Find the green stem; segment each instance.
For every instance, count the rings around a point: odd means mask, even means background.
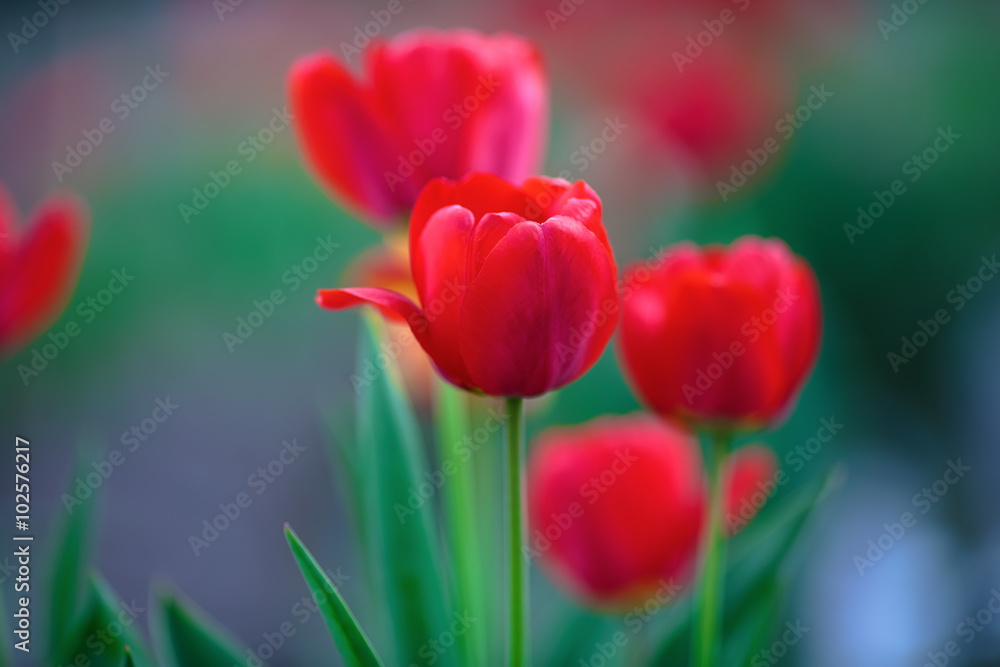
[[[721,639],[720,633],[723,592],[723,576],[725,557],[725,543],[723,538],[724,488],[722,477],[723,466],[730,446],[730,439],[728,435],[716,433],[712,435],[711,445],[706,451],[706,464],[710,497],[710,505],[704,551],[704,559],[696,602],[697,612],[692,667],[720,667]]]
[[[525,560],[522,553],[524,534],[522,515],[523,502],[522,475],[525,450],[523,404],[521,397],[510,397],[506,399],[507,417],[507,491],[506,495],[508,524],[510,606],[509,633],[510,667],[520,667],[529,664],[527,639],[528,595]]]

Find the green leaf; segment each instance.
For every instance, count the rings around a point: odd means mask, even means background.
[[[50,600],[48,626],[50,655],[59,655],[60,646],[70,634],[73,627],[77,624],[86,604],[87,572],[89,568],[91,537],[96,532],[95,521],[97,500],[95,491],[85,484],[81,487],[75,481],[85,479],[88,472],[87,463],[100,448],[89,445],[82,445],[77,452],[74,480],[66,490],[63,500],[64,506],[68,506],[68,515],[62,522],[56,536],[52,551],[58,555],[49,577]],[[82,499],[77,495],[78,487],[82,496],[85,488],[88,495]]]
[[[126,646],[124,650],[124,656],[122,664],[122,667],[136,667],[132,655],[130,648]]]
[[[780,608],[781,594],[786,588],[787,569],[795,548],[817,507],[843,480],[843,471],[838,467],[830,471],[827,475],[786,498],[780,506],[765,509],[746,529],[730,541],[726,580],[726,605],[724,626],[729,640],[725,647],[727,659],[725,664],[744,665],[747,658],[766,643],[774,626],[774,617]],[[685,616],[682,623],[671,623],[665,627],[657,626],[657,648],[652,665],[684,664],[686,643],[691,631],[690,616]],[[744,660],[730,661],[734,656],[744,655]]]
[[[65,635],[57,639],[59,646],[53,657],[56,664],[65,665],[87,664],[91,667],[121,667],[126,644],[132,648],[134,661],[140,667],[147,667],[152,664],[138,631],[145,608],[132,601],[128,604],[124,603],[101,577],[96,573],[91,576],[86,589],[84,608],[73,628]]]
[[[334,642],[344,662],[347,667],[381,667],[382,663],[364,632],[359,625],[343,598],[312,555],[295,534],[290,527],[285,525],[285,533],[294,557],[316,602],[320,609],[333,636]]]
[[[446,594],[435,515],[435,498],[418,496],[417,487],[437,489],[432,482],[420,436],[420,428],[398,380],[391,376],[392,365],[378,373],[361,390],[357,405],[358,451],[366,452],[364,477],[368,491],[365,514],[371,519],[367,556],[384,584],[379,586],[386,597],[394,631],[397,663],[421,662],[420,652],[429,650],[427,644],[447,631]],[[379,350],[381,323],[373,313],[364,318],[360,339],[358,375],[367,378]],[[439,666],[456,664],[455,651],[435,652]]]
[[[161,584],[153,594],[153,609],[154,617],[151,627],[159,658],[167,667],[226,667],[245,664],[252,652],[211,619],[191,601],[183,598],[175,591]]]
[[[468,395],[444,380],[438,380],[436,419],[436,431],[441,469],[450,475],[444,479],[442,491],[446,520],[446,534],[453,577],[453,609],[467,611],[477,620],[485,620],[487,613],[485,579],[479,521],[476,516],[476,490],[475,467],[470,460],[463,460],[461,442],[470,435]],[[487,623],[479,622],[472,625],[467,632],[460,636],[464,655],[463,664],[480,665],[487,663],[488,645]]]

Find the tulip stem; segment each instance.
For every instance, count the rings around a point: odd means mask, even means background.
[[[706,450],[706,464],[710,494],[710,505],[704,550],[704,557],[697,600],[698,615],[694,625],[695,631],[692,667],[719,667],[721,647],[721,613],[723,598],[723,574],[725,558],[725,543],[723,539],[724,485],[721,476],[730,445],[730,435],[722,433],[713,433],[711,439],[711,444]]]
[[[507,416],[507,491],[506,495],[508,522],[510,608],[509,633],[510,667],[520,667],[529,664],[527,636],[528,606],[528,594],[525,559],[522,554],[524,531],[522,516],[523,503],[522,478],[526,447],[524,433],[523,398],[509,396],[506,400]]]

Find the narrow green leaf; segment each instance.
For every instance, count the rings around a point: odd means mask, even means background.
[[[324,617],[338,651],[347,667],[381,667],[382,663],[375,652],[368,638],[358,623],[344,600],[318,563],[290,527],[285,525],[285,534],[294,557],[318,606]]]
[[[48,626],[50,655],[59,654],[59,645],[69,636],[73,627],[78,623],[86,602],[87,576],[90,559],[91,536],[95,533],[95,523],[97,495],[84,481],[88,473],[87,462],[96,458],[95,454],[100,448],[87,443],[78,448],[73,478],[63,496],[63,505],[69,514],[60,522],[52,552],[58,555],[48,576],[50,596]]]
[[[470,435],[468,395],[444,380],[438,380],[436,419],[436,431],[441,469],[447,476],[443,483],[442,492],[446,519],[446,534],[453,577],[453,609],[468,610],[475,619],[485,620],[487,613],[482,541],[475,511],[477,504],[475,494],[476,485],[475,467],[469,459],[473,451],[462,443]],[[487,624],[479,621],[460,637],[464,655],[463,664],[474,665],[487,664],[488,646]]]
[[[740,667],[749,667],[751,659],[759,650],[769,643],[777,623],[787,587],[781,582],[778,576],[762,577],[761,584],[753,589],[754,613],[740,616],[733,619],[733,626],[728,630],[723,658],[724,664]]]
[[[843,474],[841,468],[833,468],[826,476],[791,495],[779,506],[766,511],[731,541],[726,576],[726,596],[725,629],[751,627],[740,635],[740,646],[725,649],[728,655],[739,655],[741,651],[753,650],[756,639],[747,639],[755,626],[751,620],[762,613],[761,600],[770,600],[776,586],[783,590],[786,565],[818,505],[842,482]],[[682,623],[673,623],[666,627],[657,627],[657,648],[652,665],[684,664],[685,641],[690,633],[690,617],[685,617]],[[762,634],[774,625],[765,622]],[[742,665],[740,661],[730,662],[725,664]]]
[[[392,622],[397,653],[394,663],[407,664],[423,661],[419,653],[431,650],[428,644],[446,632],[450,622],[446,612],[446,592],[435,513],[437,477],[444,477],[440,470],[430,475],[420,435],[420,427],[398,380],[392,374],[392,365],[378,373],[361,390],[357,405],[358,448],[368,453],[364,478],[368,480],[367,513],[372,520],[368,556],[378,569]],[[359,345],[359,376],[369,377],[371,365],[381,350],[379,346],[381,323],[373,313],[364,318]],[[457,664],[456,651],[434,652],[438,666]],[[465,615],[470,610],[456,610]]]
[[[130,648],[127,645],[124,650],[124,656],[122,664],[122,667],[136,667],[132,655]]]
[[[151,627],[160,660],[168,667],[226,667],[245,664],[252,653],[194,604],[162,583],[153,594],[154,617]]]
[[[151,663],[138,630],[146,609],[133,601],[124,603],[106,582],[96,573],[89,578],[84,598],[84,608],[77,621],[67,635],[57,638],[58,650],[53,656],[56,664],[63,665],[87,664],[91,667],[120,667],[126,645],[132,647],[134,661],[140,667],[148,667]]]

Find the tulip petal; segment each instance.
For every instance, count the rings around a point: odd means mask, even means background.
[[[429,323],[429,335],[433,351],[432,356],[440,368],[460,386],[469,386],[468,373],[460,352],[458,341],[460,336],[459,322],[461,307],[468,284],[468,264],[473,226],[472,214],[462,206],[453,205],[441,209],[434,213],[421,232],[418,242],[412,245],[411,260],[414,280],[423,310]]]
[[[381,108],[398,121],[403,133],[412,142],[402,147],[404,153],[420,151],[424,171],[437,177],[459,179],[467,173],[459,160],[469,128],[462,129],[467,121],[452,108],[460,106],[464,99],[474,93],[479,69],[472,53],[447,41],[432,38],[419,33],[378,45],[370,50],[366,65]]]
[[[642,393],[661,412],[697,415],[742,416],[758,413],[773,402],[781,387],[782,369],[773,362],[779,353],[774,328],[762,331],[754,326],[752,336],[747,337],[744,325],[750,326],[771,304],[757,292],[740,284],[722,290],[710,271],[701,270],[682,274],[673,279],[666,295],[651,287],[637,290],[623,316],[622,340],[627,362]],[[684,351],[676,355],[664,351]]]
[[[423,189],[414,205],[410,220],[410,243],[411,257],[415,252],[415,247],[421,236],[424,228],[433,214],[444,207],[458,205],[470,211],[475,223],[488,213],[513,212],[527,219],[536,219],[526,213],[533,201],[517,188],[499,177],[489,173],[474,173],[456,182],[440,179],[433,180]]]
[[[295,127],[304,153],[324,183],[349,205],[381,220],[392,220],[409,209],[426,177],[414,173],[404,176],[398,166],[403,141],[399,131],[377,105],[371,92],[356,82],[348,71],[330,54],[319,54],[300,59],[293,66],[289,77],[291,105],[295,115]]]
[[[48,201],[32,218],[32,224],[6,253],[6,260],[0,268],[0,348],[8,352],[22,345],[46,328],[61,312],[69,298],[80,270],[88,230],[87,215],[82,203],[72,197],[59,197]]]
[[[519,223],[495,246],[467,290],[461,313],[461,354],[475,384],[488,394],[533,396],[564,385],[587,370],[594,363],[613,332],[617,310],[614,264],[603,245],[578,221],[556,217],[541,225],[531,222]],[[599,310],[608,299],[615,299],[613,313]]]
[[[375,306],[381,311],[400,317],[411,326],[418,339],[426,329],[426,320],[418,307],[408,298],[396,292],[383,288],[362,288],[321,289],[317,291],[316,302],[320,307],[329,310],[336,311],[367,304]]]

